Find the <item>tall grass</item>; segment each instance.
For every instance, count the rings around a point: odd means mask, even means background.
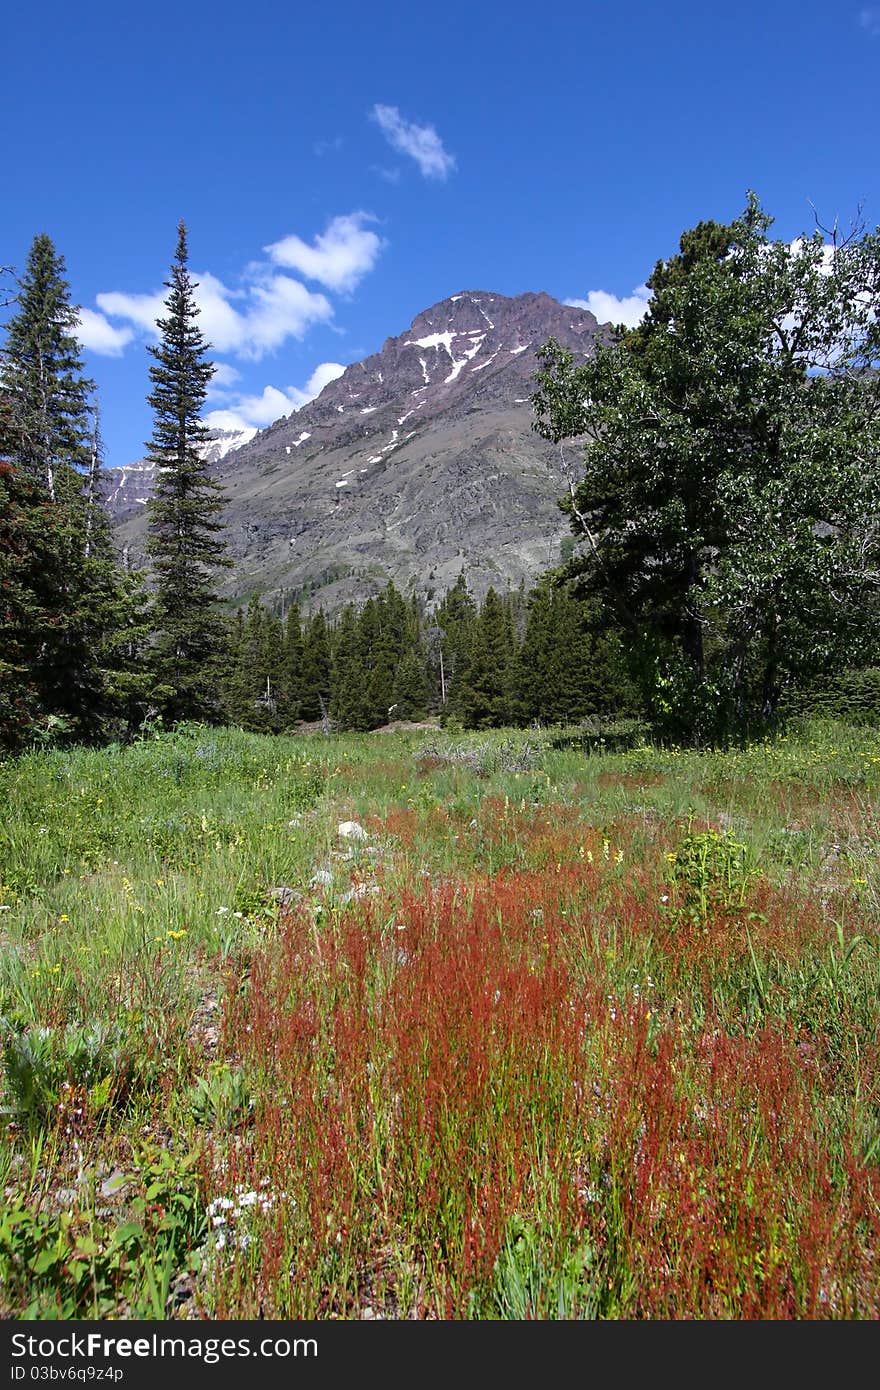
[[[0,768],[0,910],[4,1136],[0,1266],[8,1316],[300,1318],[862,1318],[880,1314],[880,964],[876,731],[817,724],[755,747],[698,753],[646,746],[592,755],[539,732],[473,736],[429,733],[276,740],[191,726],[128,749],[32,754]]]

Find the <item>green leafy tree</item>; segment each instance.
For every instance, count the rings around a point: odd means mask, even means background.
[[[154,416],[153,434],[147,445],[149,459],[157,465],[155,493],[148,504],[148,554],[151,560],[155,592],[153,615],[155,634],[153,660],[165,721],[218,717],[219,658],[222,651],[223,627],[214,586],[216,568],[229,564],[222,535],[223,491],[205,461],[206,428],[200,417],[214,368],[207,358],[207,344],[196,322],[199,313],[194,296],[196,285],[189,274],[186,227],[180,222],[175,256],[167,282],[166,315],[158,321],[160,342],[148,348],[154,360],[149,373],[153,388],[147,399]]]
[[[538,430],[547,438],[585,440],[583,474],[563,500],[582,548],[571,565],[586,592],[598,596],[626,629],[652,715],[661,729],[677,737],[709,739],[758,727],[773,719],[783,692],[815,669],[828,669],[873,646],[877,596],[880,495],[878,379],[868,369],[878,360],[878,235],[862,233],[829,245],[821,233],[789,243],[769,238],[770,220],[752,194],[744,213],[726,228],[704,223],[682,238],[680,254],[655,268],[648,314],[640,328],[582,364],[553,341],[545,347],[534,403]]]

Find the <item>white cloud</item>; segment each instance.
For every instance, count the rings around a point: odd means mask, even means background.
[[[876,7],[868,7],[860,10],[859,15],[859,25],[872,37],[880,37],[880,8]]]
[[[369,115],[379,126],[392,148],[415,159],[424,178],[445,180],[456,167],[456,158],[446,151],[439,135],[432,125],[421,126],[403,118],[398,107],[375,103]]]
[[[301,339],[314,324],[329,321],[333,315],[332,306],[323,294],[311,292],[299,282],[283,275],[268,274],[249,289],[252,301],[245,315],[238,315],[241,336],[238,343],[229,346],[243,357],[258,360],[268,352],[279,346],[289,337]]]
[[[304,404],[319,395],[326,385],[340,377],[346,369],[342,364],[330,362],[320,363],[313,372],[304,389],[305,395],[299,404]]]
[[[335,292],[350,292],[373,267],[384,243],[376,233],[364,226],[366,222],[375,221],[371,214],[357,211],[350,214],[333,218],[324,233],[317,235],[313,244],[309,245],[296,235],[290,235],[264,248],[274,263],[286,268],[297,270],[309,279],[316,280]]]
[[[215,370],[209,388],[209,394],[216,396],[227,394],[240,378],[240,372],[230,364],[224,363],[215,364]]]
[[[327,384],[341,376],[345,369],[342,364],[326,362],[316,367],[304,387],[292,386],[282,389],[268,384],[259,395],[243,395],[232,402],[228,407],[210,412],[205,416],[205,422],[210,428],[239,429],[255,426],[262,428],[297,410],[320,394]]]
[[[131,328],[116,328],[101,314],[87,308],[80,308],[78,312],[78,321],[75,332],[78,341],[85,348],[103,356],[120,356],[126,346],[135,335]]]
[[[563,301],[568,305],[588,310],[593,313],[599,323],[623,324],[630,328],[635,327],[643,318],[648,308],[651,292],[645,284],[635,288],[630,296],[620,298],[603,290],[590,290],[585,299],[577,298],[570,298]]]
[[[245,359],[259,360],[291,337],[301,339],[314,324],[328,321],[333,315],[332,307],[324,295],[310,291],[298,281],[274,272],[266,266],[252,268],[252,281],[243,291],[233,291],[208,272],[193,276],[196,282],[195,297],[200,313],[198,324],[211,348],[219,352],[230,352]],[[164,295],[160,292],[149,294],[131,294],[108,292],[97,295],[97,302],[104,315],[122,320],[156,338],[156,321],[165,314]]]
[[[103,314],[110,317],[123,319],[156,337],[156,320],[164,314],[164,294],[160,292],[149,294],[127,294],[123,292],[103,292],[96,295],[96,301]]]
[[[270,258],[252,262],[243,269],[238,286],[233,289],[210,272],[192,273],[199,315],[198,324],[212,352],[229,353],[243,360],[259,361],[291,338],[301,340],[313,326],[330,322],[335,311],[327,297],[284,272],[291,268],[339,293],[351,292],[374,265],[386,242],[365,224],[376,219],[364,210],[331,219],[325,231],[310,245],[293,234],[264,249]],[[79,335],[83,345],[108,355],[118,355],[136,336],[158,339],[157,321],[166,315],[167,289],[147,293],[103,292],[96,296],[97,309],[81,310]],[[215,379],[215,387],[225,384]]]

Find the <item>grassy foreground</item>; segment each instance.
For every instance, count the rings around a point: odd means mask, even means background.
[[[125,749],[34,753],[0,767],[0,1129],[0,1312],[10,1318],[874,1318],[880,1315],[880,805],[880,731],[828,725],[739,751],[691,753],[642,747],[611,755],[554,747],[548,732],[460,735],[439,731],[279,739],[192,727]]]

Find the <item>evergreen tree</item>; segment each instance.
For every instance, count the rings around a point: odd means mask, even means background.
[[[250,673],[247,669],[245,657],[245,616],[243,608],[238,608],[228,626],[221,686],[222,709],[225,722],[237,727],[246,727],[250,702],[252,698]]]
[[[390,580],[384,590],[374,599],[368,600],[361,611],[361,634],[363,655],[368,683],[368,702],[371,713],[371,723],[374,728],[385,723],[395,715],[395,683],[397,670],[406,650],[410,632],[410,615],[406,602]]]
[[[402,656],[395,674],[394,689],[394,718],[402,720],[418,720],[424,718],[428,710],[429,688],[427,664],[422,645],[418,643],[410,647]]]
[[[437,628],[436,653],[436,682],[439,694],[438,703],[443,714],[461,719],[469,699],[468,686],[471,651],[477,616],[477,611],[462,571],[452,589],[448,591],[434,613]]]
[[[296,603],[292,603],[288,611],[284,626],[283,651],[280,678],[279,711],[282,728],[289,727],[301,717],[303,686],[303,639],[300,609]]]
[[[303,640],[301,718],[307,721],[314,721],[328,717],[331,689],[331,656],[328,626],[323,611],[319,609],[307,623]]]
[[[279,732],[283,726],[280,705],[282,695],[284,662],[284,629],[278,613],[271,609],[264,609],[260,641],[259,663],[261,679],[260,704],[265,713],[267,731]]]
[[[212,476],[204,456],[207,431],[200,416],[214,368],[207,358],[207,344],[195,321],[199,313],[194,296],[195,284],[189,275],[186,227],[180,222],[176,252],[167,285],[166,316],[158,321],[160,343],[148,348],[154,359],[149,374],[154,387],[147,399],[154,413],[154,430],[147,447],[149,459],[157,465],[156,490],[148,505],[149,536],[147,550],[152,562],[155,591],[153,619],[156,636],[153,657],[165,719],[215,718],[218,711],[217,689],[223,630],[211,573],[229,562],[222,537],[223,490]]]
[[[37,673],[38,658],[55,613],[59,581],[54,543],[54,510],[44,489],[3,459],[0,448],[0,747],[16,752],[30,738],[47,711]]]
[[[535,721],[550,722],[553,717],[549,710],[548,685],[554,640],[553,621],[553,589],[549,579],[535,585],[528,598],[525,633],[515,658],[514,692],[512,715],[516,723],[527,724]]]
[[[26,652],[30,710],[35,729],[49,721],[72,737],[94,741],[132,722],[147,682],[137,663],[143,598],[136,582],[120,572],[115,558],[108,519],[100,501],[101,448],[96,416],[90,415],[89,396],[93,384],[83,376],[78,346],[72,333],[77,319],[63,275],[64,264],[47,235],[35,237],[2,356],[3,408],[2,455],[12,467],[5,472],[3,507],[7,520],[14,515],[18,537],[8,554],[11,589],[31,615],[25,642],[15,637],[11,609],[7,621],[0,617],[0,635],[20,657],[11,665],[18,670]]]
[[[285,721],[281,708],[283,681],[284,649],[282,627],[277,615],[266,609],[258,597],[254,594],[245,611],[237,611],[228,635],[228,656],[221,685],[223,710],[226,719],[240,728],[267,733],[281,732]]]
[[[370,600],[359,617],[353,604],[348,604],[343,611],[333,639],[333,657],[331,675],[332,693],[329,712],[342,729],[365,730],[375,726],[376,722],[371,704],[365,668],[362,619],[367,611],[374,613],[375,607]]]
[[[393,700],[394,651],[388,648],[383,629],[383,616],[380,601],[372,597],[363,604],[358,618],[359,638],[359,651],[365,685],[364,704],[366,723],[363,727],[376,727],[386,721],[388,709]]]
[[[430,695],[429,667],[426,643],[424,617],[417,598],[414,594],[406,611],[403,652],[398,662],[394,680],[394,716],[399,719],[414,720],[423,718],[428,711]]]
[[[511,669],[514,652],[513,626],[509,609],[494,588],[490,586],[476,622],[471,650],[467,685],[459,706],[465,723],[470,727],[481,728],[505,725],[511,718]]]
[[[58,468],[83,466],[89,457],[89,399],[95,385],[84,376],[80,348],[75,336],[77,310],[70,302],[69,284],[64,277],[65,265],[48,234],[36,235],[30,249],[25,272],[18,283],[17,311],[7,325],[7,341],[2,353],[2,387],[11,407],[14,441],[10,462],[44,487],[54,500]]]

